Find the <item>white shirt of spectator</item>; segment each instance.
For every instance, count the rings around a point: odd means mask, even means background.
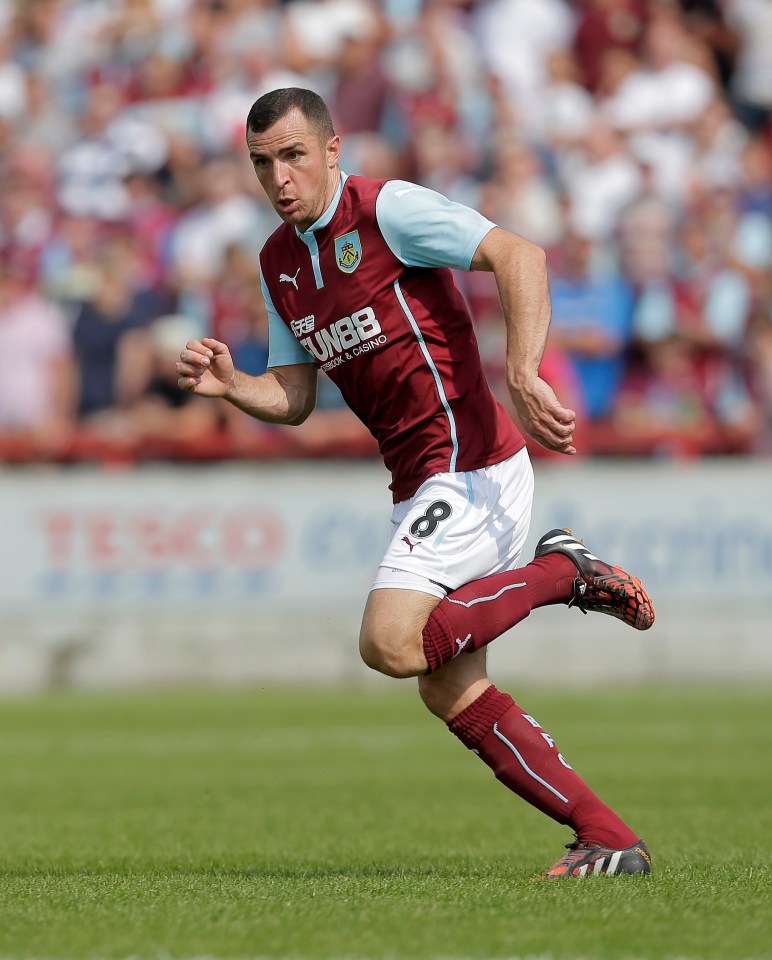
[[[741,40],[732,81],[733,92],[741,99],[755,105],[768,108],[772,107],[772,2],[768,0],[727,0],[724,4],[724,15],[729,25],[739,32]]]
[[[26,87],[26,77],[23,69],[12,61],[0,62],[0,117],[10,120],[18,119],[24,112],[27,104]],[[2,43],[0,39],[0,49],[2,49]]]
[[[545,58],[553,51],[571,46],[574,32],[574,17],[568,5],[561,0],[488,0],[476,5],[472,12],[473,28],[480,42],[484,60],[504,83],[512,100],[516,104],[521,122],[528,131],[539,125],[541,97],[546,81]]]
[[[287,22],[294,37],[304,52],[325,63],[333,63],[348,35],[367,36],[376,29],[375,15],[368,0],[301,0],[296,0],[287,7]]]
[[[603,110],[607,118],[617,129],[629,131],[644,128],[659,128],[688,123],[696,119],[708,105],[715,94],[714,82],[706,72],[689,63],[675,63],[661,70],[644,70],[633,73],[623,81],[616,93],[604,102]]]
[[[620,211],[638,195],[641,183],[640,171],[635,163],[627,157],[608,158],[600,164],[586,168],[578,174],[570,190],[572,210],[571,225],[580,235],[598,241],[608,240],[613,234]]]
[[[13,362],[7,364],[0,382],[0,430],[36,429],[44,426],[55,413],[51,370],[54,363],[69,355],[69,340],[65,317],[59,309],[35,294],[30,294],[15,301],[0,311],[0,336],[9,357],[13,357]]]

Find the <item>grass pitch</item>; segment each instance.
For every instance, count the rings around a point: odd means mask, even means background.
[[[367,690],[254,690],[46,697],[0,704],[0,958],[107,958],[490,958],[674,958],[734,960],[772,956],[769,867],[771,828],[768,689],[690,689],[566,691],[518,690],[517,700],[541,721],[579,773],[650,842],[656,872],[649,878],[596,878],[532,884],[530,878],[557,858],[571,834],[511,796],[481,763],[424,712],[410,683]]]

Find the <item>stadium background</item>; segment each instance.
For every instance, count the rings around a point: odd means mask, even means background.
[[[0,689],[7,694],[53,687],[212,681],[371,680],[355,654],[358,617],[389,525],[387,480],[370,441],[327,383],[317,413],[301,428],[273,428],[177,391],[171,361],[189,336],[210,333],[229,342],[241,368],[258,373],[266,362],[265,321],[256,270],[257,252],[278,221],[261,195],[243,147],[243,119],[256,96],[279,85],[309,85],[327,98],[344,141],[343,166],[349,173],[410,178],[472,205],[548,250],[555,311],[543,374],[582,416],[577,462],[567,463],[536,449],[537,501],[529,548],[544,528],[566,524],[645,578],[658,604],[659,622],[649,636],[619,637],[618,624],[545,610],[492,651],[496,673],[542,682],[685,679],[769,680],[772,654],[763,642],[772,602],[772,518],[769,507],[772,401],[770,65],[772,14],[764,2],[496,0],[492,2],[164,0],[0,0],[0,326],[6,359],[0,381],[0,490],[3,506]],[[503,401],[503,328],[490,276],[458,276],[472,308],[491,383]]]

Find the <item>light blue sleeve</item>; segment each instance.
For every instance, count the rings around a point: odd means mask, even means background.
[[[280,317],[272,301],[261,271],[260,275],[261,287],[269,319],[269,349],[268,368],[300,363],[313,363],[314,359],[297,341]]]
[[[376,200],[376,219],[386,243],[398,259],[407,266],[430,267],[447,267],[469,271],[473,255],[482,239],[496,225],[472,208],[453,201],[430,189],[402,180],[386,182]]]

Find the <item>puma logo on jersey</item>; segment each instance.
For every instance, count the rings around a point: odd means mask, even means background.
[[[279,282],[285,282],[292,283],[296,290],[298,290],[298,282],[297,278],[301,268],[298,268],[294,276],[290,276],[284,273],[280,273]]]
[[[413,185],[403,189],[394,192],[395,197],[400,198],[410,192],[415,191],[420,191],[424,192],[425,188],[418,186]]]
[[[292,321],[290,325],[293,334],[297,337],[310,332],[313,331],[315,324],[315,315],[312,314],[296,320]]]
[[[457,656],[462,652],[469,642],[472,636],[470,632],[463,640],[456,638],[455,642],[457,646],[457,649],[453,655],[453,657]]]
[[[411,553],[416,545],[418,545],[418,542],[415,543],[411,542],[407,536],[403,536],[400,541],[407,544]]]

